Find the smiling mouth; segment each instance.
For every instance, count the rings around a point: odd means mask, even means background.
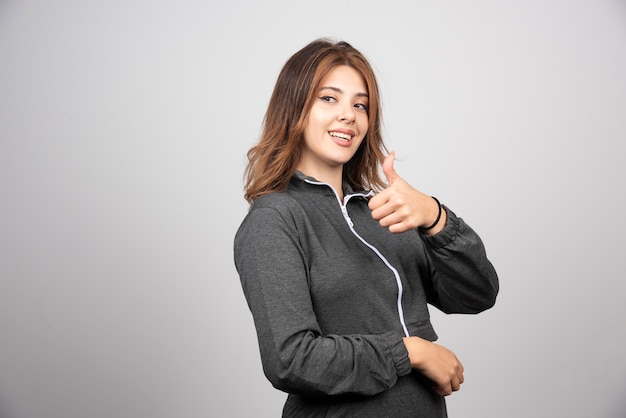
[[[351,141],[352,137],[351,135],[339,132],[332,131],[328,133],[334,137],[338,138],[342,140],[349,141],[347,142]]]

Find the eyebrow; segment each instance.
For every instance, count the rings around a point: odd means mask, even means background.
[[[342,94],[344,94],[344,91],[339,88],[331,86],[325,86],[320,88],[320,91],[328,89],[336,92]],[[362,97],[369,98],[369,96],[367,93],[361,92],[354,95],[357,97]]]

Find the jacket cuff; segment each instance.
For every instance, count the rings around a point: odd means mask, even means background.
[[[394,332],[389,337],[388,349],[391,355],[392,360],[396,370],[396,374],[399,376],[403,376],[408,374],[412,371],[408,353],[405,346],[403,341],[402,334]]]
[[[446,206],[442,205],[443,209],[446,211],[447,219],[443,230],[434,235],[430,235],[420,232],[420,234],[425,243],[427,243],[430,248],[435,249],[445,247],[455,240],[458,235],[460,226],[460,220],[453,211]]]

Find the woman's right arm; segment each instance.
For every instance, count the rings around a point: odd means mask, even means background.
[[[306,255],[302,248],[293,222],[272,208],[262,208],[251,211],[238,230],[234,244],[235,263],[240,276],[243,290],[255,324],[264,371],[267,377],[275,387],[286,392],[331,395],[345,393],[372,395],[393,387],[399,376],[411,373],[411,366],[402,334],[395,331],[377,335],[323,335],[317,322],[309,291]]]

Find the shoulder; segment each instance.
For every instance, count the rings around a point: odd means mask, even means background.
[[[285,191],[280,192],[275,192],[264,195],[256,199],[251,206],[245,219],[244,220],[263,218],[293,218],[297,214],[302,212],[302,207],[303,205],[296,194]]]
[[[292,207],[297,204],[295,196],[287,191],[282,191],[280,192],[274,192],[261,196],[255,200],[250,208],[250,213],[260,210],[274,209],[280,212]]]
[[[260,197],[255,200],[243,220],[237,232],[236,236],[255,234],[265,230],[286,229],[295,229],[296,219],[302,211],[301,206],[292,194],[285,192],[274,192]]]

